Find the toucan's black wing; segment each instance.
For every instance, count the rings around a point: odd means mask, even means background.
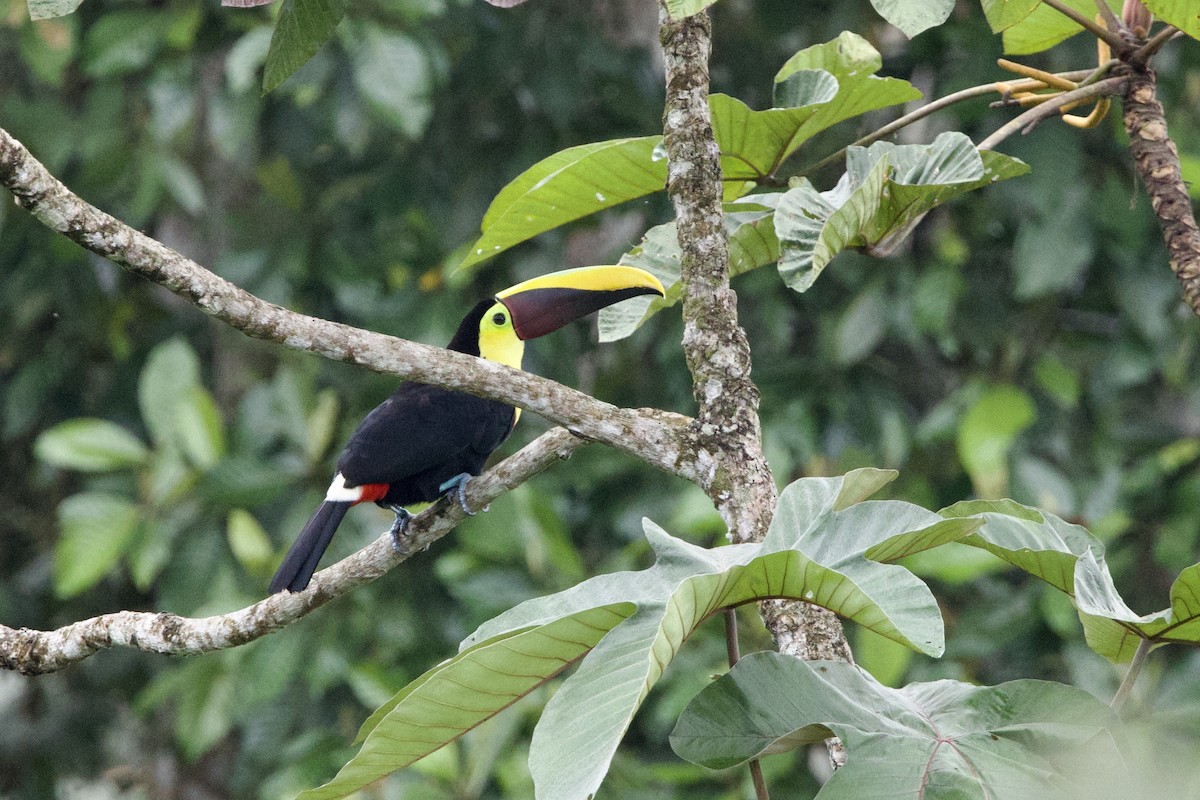
[[[350,486],[377,483],[396,483],[444,465],[450,468],[459,463],[481,463],[505,440],[512,428],[514,409],[502,403],[416,382],[406,382],[366,417],[352,436],[338,462],[338,469]],[[446,477],[470,470],[463,466]]]

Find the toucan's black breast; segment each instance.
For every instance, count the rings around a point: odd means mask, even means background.
[[[506,404],[416,382],[406,382],[365,418],[351,438],[339,460],[338,469],[350,486],[385,483],[391,487],[384,502],[401,505],[436,500],[440,484],[461,473],[480,474],[489,456],[507,438],[513,426],[514,409]]]

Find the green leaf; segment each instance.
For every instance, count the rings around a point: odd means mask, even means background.
[[[1040,4],[1019,21],[1003,30],[1004,51],[1009,54],[1029,54],[1043,51],[1082,31],[1082,27],[1060,12],[1044,4]],[[1066,4],[1090,19],[1097,15],[1094,0],[1062,0]],[[1120,15],[1121,0],[1108,0],[1109,5]],[[1019,7],[1010,14],[1003,12],[1002,17],[1006,22],[1021,11]]]
[[[468,268],[538,234],[612,206],[663,189],[666,181],[666,157],[658,149],[661,136],[614,140],[569,148],[542,160],[516,178],[499,193],[488,208],[481,226],[483,235],[473,244],[458,269]]]
[[[1133,612],[1119,595],[1106,562],[1104,545],[1082,526],[1071,524],[1049,513],[1004,500],[961,502],[942,510],[939,515],[949,518],[977,517],[984,522],[975,533],[962,539],[962,543],[982,548],[1071,596],[1080,614],[1088,644],[1099,654],[1114,661],[1128,661],[1141,638],[1160,643],[1180,642],[1200,646],[1200,564],[1190,566],[1181,573],[1170,589],[1170,608],[1143,616]]]
[[[371,25],[363,27],[358,44],[352,52],[355,84],[371,108],[390,124],[410,139],[417,139],[424,130],[432,114],[431,98],[433,87],[428,61],[421,47],[412,37]]]
[[[685,709],[671,735],[672,748],[683,758],[709,768],[727,768],[759,756],[789,751],[837,734],[848,749],[847,765],[835,772],[816,797],[822,800],[896,797],[937,798],[1034,797],[1062,781],[1053,759],[1099,739],[1117,755],[1107,730],[1116,723],[1109,708],[1083,690],[1049,681],[1019,680],[988,688],[949,680],[912,684],[899,690],[886,688],[852,665],[840,662],[806,662],[769,651],[745,656],[730,672],[705,688]]]
[[[898,28],[907,36],[911,38],[930,28],[938,26],[946,21],[954,7],[955,0],[871,0],[873,8],[890,23]]]
[[[163,34],[172,21],[169,14],[147,9],[123,9],[106,12],[88,27],[84,44],[82,66],[84,73],[90,78],[105,78],[128,74],[142,69],[153,62],[163,44]]]
[[[304,201],[303,191],[295,172],[286,156],[280,154],[259,164],[255,171],[256,177],[263,190],[290,211],[297,212],[302,209]]]
[[[345,12],[345,0],[283,0],[271,39],[266,59],[263,80],[263,94],[268,93],[280,85],[316,53],[319,48],[329,39]]]
[[[1008,453],[1016,437],[1034,421],[1035,405],[1024,391],[1014,386],[1000,385],[988,389],[965,414],[959,426],[956,441],[959,458],[972,480],[976,493],[984,499],[994,499],[1004,495],[1008,484]]]
[[[794,108],[773,108],[761,111],[752,110],[740,100],[720,93],[710,96],[714,135],[721,153],[722,174],[726,181],[752,181],[772,175],[780,166],[812,134],[801,136],[802,129],[819,113],[820,105],[806,105]],[[811,101],[822,104],[836,96],[832,91],[827,97]]]
[[[269,536],[255,518],[248,511],[238,508],[229,512],[226,529],[228,542],[235,557],[249,572],[257,574],[266,574],[270,572],[275,560],[275,554]]]
[[[100,492],[85,492],[68,497],[59,506],[57,512],[61,535],[55,550],[54,573],[55,593],[62,598],[74,596],[92,587],[107,574],[125,552],[137,533],[139,518],[138,508],[125,498]]]
[[[993,32],[1000,33],[1025,19],[1035,8],[1041,4],[1041,0],[981,0],[985,16]]]
[[[680,20],[686,17],[695,15],[717,2],[717,0],[666,0],[666,6],[669,16],[674,20]]]
[[[901,568],[867,561],[876,551],[881,559],[961,537],[968,529],[927,525],[934,518],[919,508],[900,502],[856,503],[895,474],[876,470],[859,470],[837,479],[803,479],[785,490],[765,542],[706,550],[672,538],[648,521],[645,530],[658,557],[655,566],[645,572],[600,576],[559,595],[530,601],[482,627],[474,636],[491,636],[513,623],[532,622],[584,605],[625,597],[639,604],[639,613],[603,640],[551,700],[534,735],[529,762],[540,797],[584,798],[596,789],[633,714],[691,630],[717,609],[759,597],[793,597],[827,607],[895,640],[927,652],[941,652],[941,619],[928,589]]]
[[[875,256],[887,256],[906,238],[929,210],[962,194],[1028,172],[1027,164],[989,151],[980,153],[963,133],[949,132],[939,135],[931,145],[897,145],[881,141],[868,148],[850,147],[847,153],[847,171],[834,189],[819,193],[807,179],[800,179],[781,199],[775,217],[775,230],[780,242],[779,272],[787,285],[800,292],[807,290],[836,254],[847,248],[861,249]]]
[[[429,754],[499,712],[576,661],[600,639],[634,612],[632,603],[620,602],[608,605],[596,605],[543,624],[507,632],[470,647],[416,679],[370,716],[355,741],[363,746],[330,783],[302,793],[297,800],[319,800],[344,797],[387,774]]]
[[[199,362],[190,345],[184,339],[176,337],[164,342],[152,350],[139,377],[138,400],[143,420],[156,444],[175,440],[177,409],[189,392],[200,385]]]
[[[184,453],[195,467],[204,470],[212,468],[226,452],[226,446],[223,422],[213,397],[203,387],[195,386],[182,394],[176,410],[176,430],[178,441]]]
[[[34,452],[38,459],[58,467],[89,472],[104,472],[142,464],[148,456],[148,450],[140,440],[116,424],[103,419],[81,418],[61,423],[42,433],[35,442]]]
[[[798,51],[777,72],[774,104],[778,107],[762,111],[752,111],[739,100],[718,93],[711,96],[714,132],[722,154],[722,167],[726,180],[755,178],[771,174],[806,141],[837,123],[869,111],[918,99],[922,94],[906,81],[874,75],[883,66],[880,54],[862,36],[844,31],[837,39]]]
[[[172,197],[185,211],[194,216],[199,216],[206,208],[205,193],[200,179],[188,164],[174,156],[168,155],[156,160],[156,165],[164,186]]]
[[[881,341],[887,329],[889,305],[881,285],[877,282],[870,285],[851,302],[839,319],[834,330],[834,360],[841,365],[855,364],[867,357]]]
[[[304,799],[338,797],[437,748],[510,703],[575,658],[588,654],[547,705],[533,738],[529,759],[539,798],[588,798],[597,788],[634,713],[691,631],[719,609],[766,597],[791,597],[822,605],[906,646],[935,655],[943,646],[941,615],[929,590],[904,569],[884,562],[966,536],[980,523],[976,520],[949,520],[900,501],[859,502],[895,476],[895,472],[859,469],[840,478],[806,478],[784,489],[770,530],[762,543],[735,545],[710,550],[676,539],[648,520],[643,524],[657,562],[648,570],[598,576],[558,594],[527,601],[485,624],[463,642],[463,653],[405,688],[364,725],[364,752],[344,768],[335,792],[305,793]],[[569,653],[555,653],[550,665],[541,649],[526,661],[520,655],[526,648],[512,644],[518,635],[539,639],[548,627],[602,612],[611,618],[609,624],[590,623],[592,633]],[[450,669],[471,653],[488,654],[502,644],[507,655],[499,674],[506,680],[502,691],[495,691],[496,670],[462,673],[434,686],[441,669]],[[414,716],[385,729],[403,707]],[[617,608],[624,617],[636,606],[637,612],[622,622],[613,613]]]
[[[1014,246],[1012,258],[1016,280],[1014,294],[1018,299],[1025,300],[1067,288],[1079,282],[1079,277],[1085,268],[1094,261],[1096,236],[1085,216],[1077,212],[1073,202],[1060,206],[1052,216],[1039,219],[1026,219],[1022,221]]]
[[[40,20],[67,15],[75,11],[83,0],[28,0],[28,12],[31,20]]]
[[[667,290],[664,298],[639,297],[602,309],[599,315],[599,338],[601,342],[615,341],[629,336],[648,319],[660,310],[678,304],[681,295],[680,274],[681,252],[678,243],[674,222],[650,228],[638,246],[621,257],[618,263],[642,268],[654,274]],[[734,276],[778,260],[779,244],[774,231],[772,204],[782,193],[754,195],[724,206],[726,234],[728,238],[730,275]]]
[[[984,522],[974,535],[963,538],[962,543],[985,549],[1007,562],[1069,594],[1074,594],[1074,579],[1076,564],[1081,555],[1091,552],[1095,561],[1103,562],[1104,546],[1083,527],[1068,523],[1051,514],[1007,500],[975,500],[959,502],[940,511],[940,515],[948,518],[979,517]]]
[[[1173,25],[1194,39],[1200,39],[1200,9],[1194,0],[1143,0],[1144,4],[1153,14],[1164,22]]]
[[[340,405],[337,393],[331,389],[325,389],[317,394],[315,407],[306,420],[306,434],[304,442],[305,453],[310,464],[316,464],[324,455],[332,444],[336,430]]]

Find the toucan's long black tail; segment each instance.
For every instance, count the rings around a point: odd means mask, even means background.
[[[347,502],[337,502],[325,501],[317,509],[291,547],[270,584],[270,590],[272,594],[287,590],[297,592],[306,588],[321,558],[348,509],[354,504]]]

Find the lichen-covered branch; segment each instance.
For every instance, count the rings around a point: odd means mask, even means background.
[[[171,249],[80,199],[62,184],[13,137],[0,128],[0,185],[12,192],[17,201],[44,224],[90,250],[174,292],[204,311],[247,335],[372,369],[507,402],[534,412],[586,438],[606,443],[667,471],[698,482],[707,473],[683,447],[682,433],[688,419],[661,411],[621,409],[553,381],[478,358],[296,313],[258,298]]]
[[[1181,285],[1184,299],[1196,314],[1200,316],[1200,235],[1191,201],[1182,178],[1178,150],[1169,135],[1162,105],[1157,99],[1155,73],[1149,68],[1133,68],[1130,72],[1123,99],[1123,117],[1136,170],[1151,200],[1152,207],[1162,229],[1170,260],[1170,265]]]
[[[758,410],[759,393],[751,378],[750,349],[738,320],[736,297],[729,284],[727,241],[723,224],[719,151],[714,138],[708,102],[708,60],[711,44],[711,23],[706,12],[677,21],[671,19],[663,5],[661,9],[661,35],[666,67],[666,105],[664,113],[664,139],[669,161],[668,190],[674,204],[682,259],[684,345],[699,410],[694,428],[697,451],[711,454],[715,476],[708,491],[724,518],[735,541],[761,541],[770,523],[777,498],[774,483],[762,452]],[[780,652],[806,659],[851,659],[840,621],[829,611],[803,602],[763,603],[762,614]]]
[[[128,647],[149,652],[174,655],[189,655],[234,647],[275,632],[322,605],[372,581],[452,531],[466,516],[458,504],[442,500],[411,519],[403,543],[403,553],[395,550],[388,532],[356,553],[316,574],[305,592],[276,594],[236,612],[197,619],[166,613],[122,611],[77,622],[53,631],[14,629],[0,625],[0,668],[33,675],[56,671],[111,647]],[[554,428],[466,485],[468,502],[478,509],[585,445],[586,441],[561,428]]]
[[[757,541],[764,537],[776,500],[774,484],[762,453],[758,413],[759,392],[752,380],[749,344],[737,318],[737,299],[729,284],[728,249],[722,209],[720,153],[714,138],[709,107],[708,59],[711,47],[711,21],[705,12],[673,22],[663,4],[661,38],[666,66],[666,99],[664,113],[664,142],[668,157],[668,191],[675,208],[677,233],[682,252],[682,304],[684,324],[683,344],[698,408],[696,445],[712,457],[713,477],[706,489],[729,526],[733,541]]]

